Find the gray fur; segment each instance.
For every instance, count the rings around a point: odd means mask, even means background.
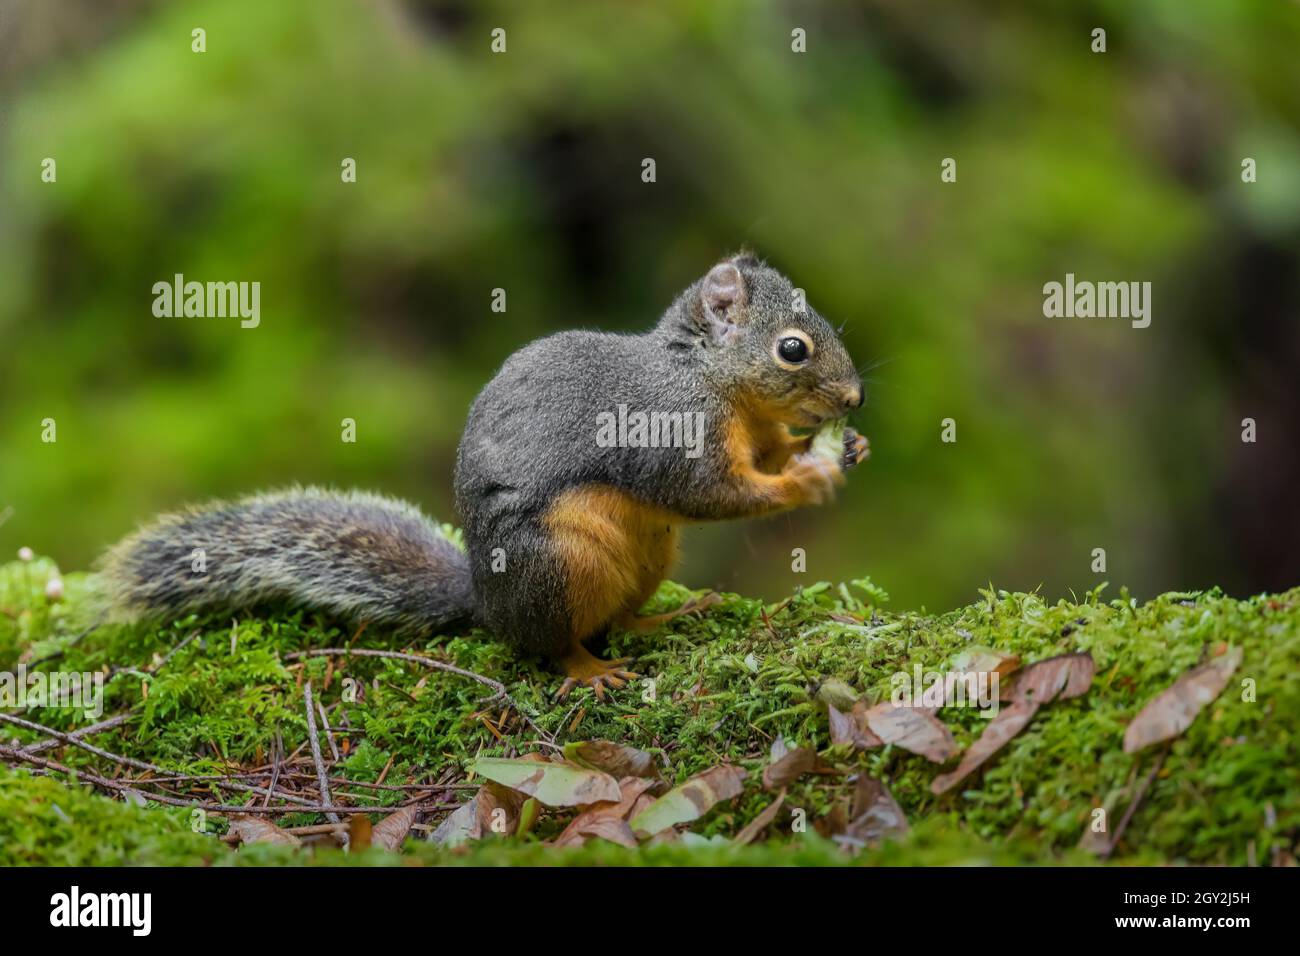
[[[475,617],[467,558],[415,506],[374,494],[304,488],[247,497],[234,502],[217,502],[162,516],[113,547],[104,560],[104,572],[115,618],[153,617],[196,611],[244,608],[256,604],[278,602],[331,612],[341,617],[416,631],[468,626]],[[193,570],[195,549],[203,550],[207,568],[200,574]]]

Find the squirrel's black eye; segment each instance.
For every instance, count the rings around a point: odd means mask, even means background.
[[[778,344],[777,350],[780,358],[789,363],[800,363],[806,360],[808,353],[807,345],[802,339],[793,336],[782,339]]]

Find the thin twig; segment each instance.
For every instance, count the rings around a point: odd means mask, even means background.
[[[308,727],[309,741],[317,774],[320,797],[323,802],[327,804],[333,803],[317,735],[317,728],[314,710],[311,681],[306,681],[304,685],[304,693],[306,716]],[[330,822],[340,822],[337,816],[329,813]]]
[[[115,754],[92,745],[70,734],[7,714],[0,713],[0,720],[13,725],[51,737],[66,744],[70,744],[95,755],[119,764],[137,769],[166,775],[170,772],[151,763]]]
[[[1161,768],[1169,751],[1171,744],[1166,744],[1160,753],[1152,769],[1144,779],[1133,799],[1130,803],[1117,828],[1112,839],[1101,855],[1102,860],[1109,858],[1116,848],[1137,808],[1144,797],[1148,788]]]
[[[129,721],[133,715],[129,713],[122,713],[83,728],[70,732],[68,736],[76,738],[80,738],[100,733],[117,727]],[[22,749],[29,754],[37,754],[66,745],[66,741],[55,739],[50,739],[34,743]]]
[[[268,786],[268,790],[263,803],[264,806],[269,806],[272,793],[276,788],[281,770],[281,765],[280,758],[283,748],[282,739],[278,730],[276,736],[272,744],[272,759],[273,763],[272,772],[272,776]]]
[[[177,777],[181,775],[155,764],[116,754],[90,744],[70,734],[33,722],[7,714],[0,713],[0,720],[47,736],[117,764],[156,774],[165,779]],[[261,794],[267,792],[264,788],[242,784],[221,781],[227,779],[214,777],[218,786],[239,791]],[[307,802],[303,799],[287,793],[275,794],[291,802]]]
[[[322,702],[317,699],[316,706],[325,730],[326,738],[332,754],[334,763],[340,762],[340,755],[334,740],[332,732],[325,708]]]
[[[347,807],[316,804],[297,805],[286,807],[259,807],[250,805],[222,804],[169,796],[164,794],[143,793],[129,783],[111,779],[83,770],[78,770],[48,759],[26,753],[21,750],[0,744],[0,757],[25,762],[44,769],[56,771],[118,793],[135,794],[147,800],[167,805],[203,810],[221,815],[238,814],[281,815],[295,813],[327,813],[348,814],[381,812],[399,807]],[[461,804],[431,804],[420,806],[421,811],[458,808]],[[397,806],[419,805],[418,801],[412,800]]]
[[[156,667],[151,668],[151,673],[156,674],[162,670],[170,661],[173,657],[199,636],[201,631],[197,629],[192,632],[166,654]]]

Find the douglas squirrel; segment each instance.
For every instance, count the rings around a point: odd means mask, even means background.
[[[560,693],[582,684],[602,693],[636,676],[620,661],[602,661],[584,647],[612,627],[648,628],[711,603],[700,599],[659,617],[634,617],[667,574],[675,557],[679,526],[689,522],[757,516],[829,500],[847,470],[867,455],[867,441],[849,428],[830,447],[811,433],[863,403],[861,380],[834,328],[799,297],[788,279],[746,253],[719,263],[678,297],[653,329],[637,336],[568,330],[534,342],[513,354],[473,402],[458,452],[454,486],[468,553],[455,546],[414,506],[369,493],[295,489],[214,503],[161,517],[116,545],[106,556],[103,576],[112,617],[121,620],[285,602],[421,634],[480,625],[519,650],[558,658],[567,676]],[[644,441],[644,421],[665,426],[656,438],[673,437],[669,424],[702,426],[702,441]],[[620,414],[619,441],[597,441],[597,429]]]

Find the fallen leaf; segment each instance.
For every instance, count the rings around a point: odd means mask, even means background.
[[[1206,705],[1218,697],[1241,662],[1243,650],[1239,647],[1183,674],[1175,683],[1148,702],[1127,728],[1124,737],[1124,752],[1132,753],[1152,744],[1173,738],[1183,733]]]
[[[737,833],[732,842],[741,845],[746,845],[750,843],[768,827],[775,819],[785,800],[786,795],[783,791],[778,797]]]
[[[894,744],[906,750],[919,754],[936,763],[942,763],[951,757],[958,749],[950,730],[927,709],[895,705],[889,700],[866,710],[864,717],[868,728],[885,744]]]
[[[469,840],[479,839],[482,833],[478,817],[478,799],[476,795],[447,816],[430,837],[431,842],[450,847],[457,846]]]
[[[399,851],[417,817],[417,809],[413,806],[407,806],[399,809],[373,826],[370,836],[370,844],[391,851]],[[357,817],[365,818],[358,813]]]
[[[846,830],[849,820],[847,801],[843,800],[836,800],[833,804],[827,814],[814,821],[814,828],[818,834],[825,838],[830,839]]]
[[[785,757],[789,752],[789,748],[783,735],[779,735],[771,744],[769,755],[769,762],[774,763],[779,761]]]
[[[580,806],[602,801],[618,801],[620,793],[617,781],[607,773],[589,769],[567,762],[541,762],[534,760],[483,757],[474,761],[470,768],[472,772],[536,799],[549,807]]]
[[[909,829],[905,814],[883,781],[860,774],[855,789],[850,810],[850,818],[843,831],[834,838],[840,845],[861,846],[874,846],[887,837],[905,834]]]
[[[611,817],[599,817],[583,824],[578,833],[582,838],[593,837],[605,840],[625,847],[634,848],[638,846],[638,841],[627,821]]]
[[[980,645],[971,645],[954,657],[949,665],[951,670],[958,673],[996,673],[1003,677],[1009,676],[1019,668],[1021,659],[1018,655],[1002,652]]]
[[[490,832],[502,836],[517,833],[521,808],[526,798],[522,793],[490,780],[479,789],[477,796],[477,817],[480,836]]]
[[[249,816],[237,816],[230,819],[228,832],[237,834],[243,844],[264,843],[300,846],[301,842],[298,837],[283,830],[264,818]]]
[[[606,773],[617,779],[627,776],[642,777],[658,777],[658,772],[651,754],[638,749],[608,741],[598,740],[568,743],[564,748],[564,758],[577,764]]]
[[[783,789],[803,774],[811,771],[817,765],[817,753],[809,747],[799,747],[792,750],[788,750],[764,769],[762,776],[763,789],[770,791]]]
[[[849,744],[856,750],[867,750],[883,746],[883,741],[873,733],[867,725],[865,701],[857,701],[849,714],[843,713],[832,704],[828,704],[828,712],[830,727],[830,737],[832,745]]]
[[[1002,707],[996,717],[991,719],[980,737],[968,750],[957,768],[951,772],[937,776],[932,782],[930,790],[936,795],[945,793],[979,767],[1027,725],[1038,709],[1039,705],[1030,701],[1018,700]]]
[[[1007,701],[1031,701],[1041,705],[1057,699],[1064,700],[1080,696],[1090,689],[1095,673],[1095,663],[1089,652],[1062,655],[1036,662],[1027,666],[1016,676],[1011,684],[1002,688],[1001,699]]]
[[[702,816],[718,802],[737,796],[742,792],[745,772],[742,768],[730,765],[721,765],[697,774],[652,803],[629,821],[633,830],[641,838],[660,833],[678,824],[697,819]]]
[[[1097,831],[1092,828],[1092,820],[1089,816],[1082,835],[1077,845],[1078,849],[1098,857],[1106,857],[1111,851],[1111,839],[1109,833],[1102,831]]]
[[[588,835],[608,839],[607,833],[612,832],[621,836],[622,830],[618,828],[611,830],[603,825],[603,821],[612,820],[623,823],[637,805],[643,795],[655,782],[645,778],[628,776],[619,781],[621,796],[618,802],[600,802],[584,809],[552,843],[556,846],[582,845]]]

